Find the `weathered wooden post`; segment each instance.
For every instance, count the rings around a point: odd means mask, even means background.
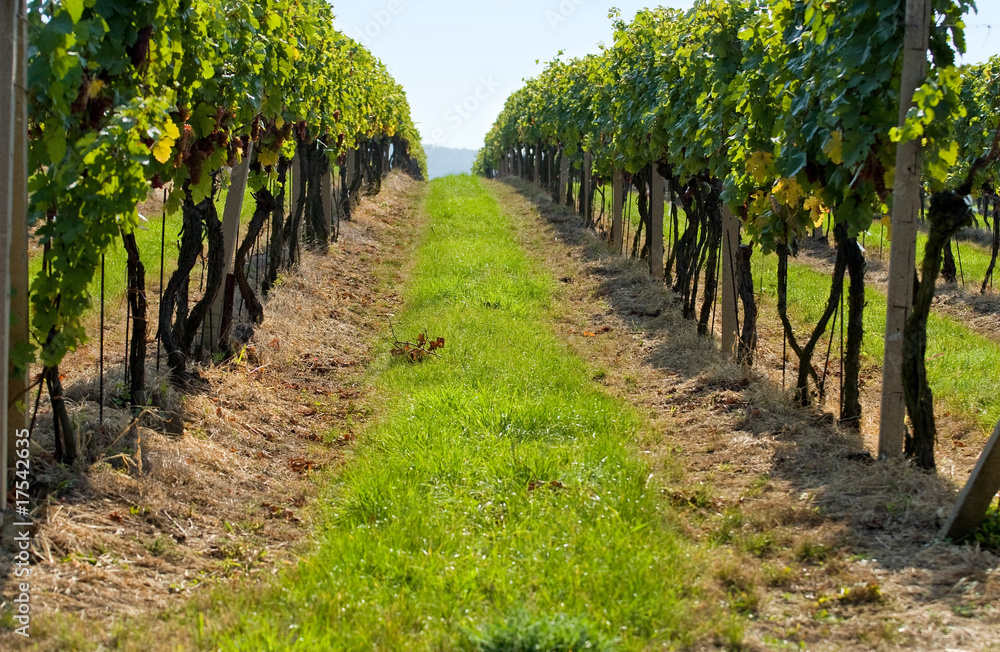
[[[300,196],[303,186],[302,172],[301,167],[303,159],[302,153],[299,152],[300,147],[296,145],[296,150],[292,160],[292,164],[290,169],[291,177],[291,213],[294,215],[298,209],[300,201]]]
[[[326,222],[328,232],[332,241],[336,241],[340,224],[335,224],[332,170],[327,162],[325,170],[321,178],[321,197],[323,214]]]
[[[566,204],[569,198],[571,200],[571,194],[568,190],[570,163],[569,158],[564,147],[560,153],[560,170],[557,197],[556,200],[557,204]]]
[[[534,183],[539,186],[541,185],[542,150],[541,141],[535,146],[534,157],[535,164],[534,165],[533,177]]]
[[[8,466],[13,458],[13,434],[16,429],[24,427],[23,418],[19,424],[11,399],[24,402],[22,398],[9,392],[11,329],[11,307],[12,267],[17,274],[17,265],[10,262],[14,256],[20,260],[22,248],[27,253],[26,241],[19,241],[14,223],[18,223],[22,232],[26,226],[26,160],[23,149],[26,145],[26,121],[23,112],[25,108],[23,93],[24,84],[23,69],[24,63],[22,2],[16,0],[4,3],[0,12],[0,433],[4,434],[0,442],[0,485],[6,497]],[[26,321],[27,314],[14,314],[18,322]]]
[[[223,217],[224,257],[224,279],[228,279],[234,272],[235,253],[238,243],[240,232],[242,207],[249,174],[249,166],[253,156],[253,143],[251,142],[246,157],[231,170],[231,181],[224,208]],[[229,321],[224,310],[226,283],[223,283],[213,300],[210,318],[206,326],[209,330],[207,338],[214,350],[222,350],[228,347],[228,333],[224,333],[222,327],[224,320]],[[293,182],[297,175],[297,169],[293,175]]]
[[[347,214],[352,213],[356,204],[355,199],[355,195],[352,191],[357,175],[357,148],[352,148],[348,150],[346,160],[346,171],[345,180],[347,191]]]
[[[650,231],[648,235],[650,244],[650,272],[654,279],[664,280],[664,197],[665,187],[664,178],[660,175],[655,160],[651,165],[650,194]]]
[[[30,345],[29,310],[29,272],[27,206],[28,202],[27,183],[28,173],[27,150],[28,121],[27,114],[27,98],[24,90],[27,84],[26,26],[27,22],[27,9],[25,0],[16,1],[18,8],[17,30],[15,34],[17,47],[14,71],[14,145],[13,176],[9,266],[11,297],[10,351]],[[7,438],[8,464],[13,460],[17,432],[27,427],[27,411],[28,374],[26,368],[16,368],[11,363],[8,384],[8,434]]]
[[[580,207],[580,211],[585,224],[589,226],[593,221],[593,211],[592,204],[593,200],[592,177],[592,165],[593,167],[592,154],[589,152],[585,152],[583,162],[582,175],[583,195],[584,199]]]
[[[892,221],[893,236],[891,241],[883,375],[880,412],[879,457],[900,457],[903,449],[905,408],[902,376],[904,327],[912,308],[915,270],[916,228],[920,205],[920,142],[916,139],[898,144],[897,150]],[[931,0],[907,0],[906,5],[903,64],[899,113],[899,125],[904,125],[915,89],[923,83],[925,75],[931,15]]]
[[[721,333],[721,351],[725,357],[735,359],[737,354],[738,324],[738,292],[736,280],[737,259],[739,255],[740,235],[740,222],[724,204],[722,208],[723,224],[722,258]]]
[[[612,206],[612,220],[611,243],[612,249],[617,253],[621,254],[624,243],[624,228],[623,219],[624,197],[624,173],[620,170],[614,170],[612,181],[612,193],[613,197]]]
[[[959,497],[950,517],[941,531],[941,537],[959,541],[970,537],[986,517],[987,511],[1000,488],[1000,423],[998,423]]]

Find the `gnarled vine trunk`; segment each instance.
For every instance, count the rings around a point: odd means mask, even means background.
[[[782,243],[775,248],[778,258],[778,275],[777,280],[778,310],[787,342],[795,354],[798,362],[798,369],[795,393],[795,399],[801,406],[808,406],[811,402],[809,387],[810,377],[818,387],[821,381],[812,363],[812,356],[830,320],[837,311],[842,293],[844,276],[846,268],[846,252],[844,247],[838,249],[831,285],[830,292],[825,310],[804,346],[800,345],[795,337],[787,311],[788,261],[790,251],[788,244]]]
[[[743,308],[744,319],[737,347],[737,361],[748,366],[753,365],[757,344],[757,309],[754,292],[751,262],[753,246],[745,244],[739,244],[736,260],[736,286]]]
[[[256,205],[254,213],[248,226],[248,232],[237,251],[234,266],[234,277],[242,295],[250,317],[254,324],[260,324],[263,320],[264,314],[263,307],[250,285],[245,273],[247,256],[256,241],[268,218],[274,212],[276,205],[275,199],[265,187],[254,194]]]
[[[932,195],[927,215],[930,226],[920,278],[915,280],[915,291],[913,309],[905,324],[902,377],[905,401],[912,428],[905,438],[904,453],[922,467],[929,469],[935,468],[934,448],[936,437],[936,426],[933,408],[933,393],[927,380],[926,366],[927,322],[945,249],[950,239],[963,227],[971,222],[971,210],[961,195],[946,190]]]
[[[833,230],[838,249],[845,251],[847,273],[849,274],[849,286],[847,318],[847,339],[842,372],[842,384],[843,388],[840,421],[842,425],[855,429],[859,428],[861,418],[860,385],[860,359],[864,333],[863,316],[865,305],[865,278],[866,265],[863,252],[856,239],[847,237],[847,230],[845,225],[837,225]]]
[[[704,209],[706,239],[707,260],[704,267],[705,279],[705,287],[703,301],[699,318],[698,329],[699,336],[707,336],[710,332],[710,320],[713,306],[717,296],[718,284],[719,254],[722,245],[723,231],[723,221],[721,209],[721,182],[713,178]]]
[[[145,268],[141,260],[139,249],[133,232],[122,235],[124,248],[127,254],[127,299],[129,304],[132,322],[132,335],[129,345],[129,401],[134,406],[142,406],[146,404],[145,365],[146,351],[146,340],[148,328],[147,319],[147,303],[145,285]]]
[[[196,333],[202,325],[210,307],[210,303],[221,286],[224,273],[224,240],[221,222],[211,195],[195,205],[189,187],[185,186],[185,198],[182,210],[182,228],[177,270],[173,273],[164,290],[159,312],[159,337],[167,356],[172,378],[175,383],[182,383],[186,378],[186,365]],[[204,295],[188,314],[187,307],[187,294],[190,275],[201,253],[203,232],[208,234],[207,278]]]

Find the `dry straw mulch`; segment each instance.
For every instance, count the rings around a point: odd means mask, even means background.
[[[493,187],[521,220],[520,237],[560,282],[556,309],[557,322],[569,345],[593,366],[596,381],[636,405],[650,420],[651,430],[641,439],[639,453],[647,457],[666,497],[676,508],[680,527],[719,550],[714,581],[733,606],[749,614],[747,649],[863,650],[1000,650],[1000,556],[972,545],[954,546],[936,540],[937,532],[985,441],[983,434],[946,419],[941,434],[965,439],[957,445],[944,435],[939,451],[939,474],[929,474],[902,463],[876,463],[871,428],[860,434],[838,428],[832,414],[795,407],[781,383],[781,339],[776,320],[762,313],[761,345],[755,370],[748,371],[722,361],[713,340],[697,337],[694,323],[684,320],[671,292],[648,275],[645,263],[611,255],[602,240],[533,186],[516,183]],[[877,414],[877,401],[865,404],[867,414]]]
[[[74,628],[75,615],[107,634],[124,617],[155,613],[222,580],[265,576],[288,564],[305,543],[310,522],[319,516],[314,504],[324,472],[341,466],[357,427],[369,417],[364,376],[376,338],[389,329],[386,316],[401,305],[396,293],[416,235],[415,207],[424,186],[400,174],[392,174],[377,197],[364,201],[351,222],[343,222],[339,242],[325,255],[306,252],[299,267],[282,278],[265,305],[266,318],[247,345],[232,360],[197,370],[199,380],[183,392],[170,388],[165,376],[150,379],[155,404],[183,416],[183,436],[167,435],[155,413],[142,416],[134,429],[130,413],[106,400],[103,429],[98,429],[97,346],[91,343],[62,365],[72,417],[90,437],[91,460],[68,470],[55,465],[50,454],[51,418],[44,396],[33,437],[37,529],[32,546],[32,642]],[[109,320],[106,354],[106,386],[122,381],[124,324],[121,317]],[[11,599],[15,587],[9,555],[0,558],[3,598]],[[24,643],[20,637],[0,633],[0,650]],[[155,342],[148,365],[154,367]]]

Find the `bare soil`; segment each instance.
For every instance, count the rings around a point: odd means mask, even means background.
[[[678,513],[678,527],[718,548],[714,580],[731,605],[749,616],[746,649],[873,650],[1000,650],[1000,556],[972,545],[953,546],[935,539],[942,522],[969,474],[983,443],[981,432],[961,432],[963,423],[942,425],[953,437],[939,446],[939,474],[929,474],[902,462],[875,462],[870,428],[860,434],[839,428],[831,414],[796,407],[781,386],[782,354],[776,320],[764,315],[758,364],[750,371],[723,361],[712,339],[697,337],[694,324],[683,319],[671,291],[649,277],[644,263],[612,255],[600,237],[534,187],[517,182],[492,186],[507,207],[523,219],[519,238],[561,282],[555,309],[559,327],[570,347],[593,365],[595,381],[642,409],[652,426],[640,445]],[[869,400],[866,414],[878,414]],[[872,371],[870,391],[878,388]]]
[[[102,428],[98,413],[97,341],[85,346],[62,365],[72,418],[88,440],[89,459],[68,470],[55,464],[50,453],[52,437],[50,406],[44,395],[32,435],[33,493],[37,496],[31,577],[32,640],[27,641],[5,629],[0,632],[0,649],[18,649],[30,642],[38,649],[55,649],[88,630],[109,634],[127,617],[158,613],[222,582],[250,582],[282,569],[308,541],[311,522],[320,516],[314,502],[327,474],[343,465],[356,429],[368,419],[365,370],[379,337],[388,330],[387,316],[402,302],[397,293],[418,232],[416,209],[426,186],[394,173],[382,186],[382,194],[364,202],[351,221],[343,222],[339,242],[325,255],[305,252],[300,267],[282,278],[265,305],[266,320],[234,358],[196,371],[199,379],[182,393],[167,383],[165,363],[149,382],[157,408],[133,421],[132,414],[107,398]],[[107,321],[104,381],[111,397],[124,375],[124,309]],[[9,554],[0,557],[0,588],[8,610],[17,587]],[[184,431],[165,432],[160,409],[181,414]],[[148,368],[155,368],[155,346],[152,342]]]

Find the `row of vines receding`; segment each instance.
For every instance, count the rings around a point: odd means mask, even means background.
[[[606,186],[618,178],[639,195],[633,203],[638,216],[606,232],[613,245],[636,257],[650,258],[650,196],[653,178],[665,179],[668,202],[666,256],[650,263],[680,297],[685,317],[698,321],[698,332],[708,335],[719,283],[725,213],[739,220],[739,240],[732,245],[734,301],[740,300],[744,325],[736,349],[744,363],[753,361],[756,309],[749,262],[754,251],[777,254],[777,306],[785,342],[797,364],[793,391],[804,406],[825,394],[828,372],[816,358],[839,319],[844,331],[840,423],[853,428],[861,422],[861,359],[864,331],[866,253],[862,238],[879,220],[888,225],[899,141],[920,141],[929,239],[915,305],[928,307],[941,262],[958,230],[974,219],[968,195],[979,197],[981,212],[1000,231],[992,201],[997,188],[1000,99],[1000,58],[981,65],[957,66],[956,54],[964,51],[963,15],[974,8],[973,0],[934,0],[927,72],[903,127],[898,123],[906,0],[831,3],[818,0],[697,0],[688,12],[663,8],[639,11],[630,23],[614,12],[615,40],[599,53],[571,60],[556,59],[508,99],[479,154],[475,171],[486,176],[516,175],[542,183],[558,197],[566,196],[558,170],[564,157],[580,179],[593,172],[585,221],[603,224]],[[789,259],[813,232],[832,239],[836,252],[829,288],[819,319],[803,332],[788,310]],[[934,416],[925,410],[930,395],[925,378],[909,407],[912,435],[905,452],[923,466],[933,467]],[[907,341],[916,343],[910,358],[923,360],[927,315],[908,324]],[[590,206],[597,195],[602,219],[595,220]],[[919,377],[919,368],[907,369],[907,378]],[[994,260],[1000,239],[994,236]]]
[[[349,218],[363,195],[376,194],[391,167],[419,178],[427,166],[405,94],[378,58],[334,27],[332,8],[324,0],[148,0],[124,3],[95,0],[34,0],[28,11],[29,217],[44,262],[30,284],[32,346],[16,351],[16,374],[38,361],[53,404],[56,460],[71,464],[80,454],[80,441],[64,405],[59,363],[88,340],[87,316],[95,307],[91,289],[109,249],[122,246],[127,254],[127,400],[139,409],[150,401],[146,386],[147,336],[155,336],[176,384],[187,382],[192,361],[228,347],[213,306],[227,296],[223,325],[230,326],[234,300],[252,325],[264,319],[263,299],[280,274],[298,264],[303,246],[323,251],[337,239],[340,220]],[[178,241],[161,244],[171,272],[163,279],[157,315],[148,315],[147,274],[156,266],[144,259],[135,237],[141,221],[138,206],[152,194],[163,196],[163,215],[181,213]],[[252,216],[228,250],[219,203],[227,189],[244,188],[254,203]]]

